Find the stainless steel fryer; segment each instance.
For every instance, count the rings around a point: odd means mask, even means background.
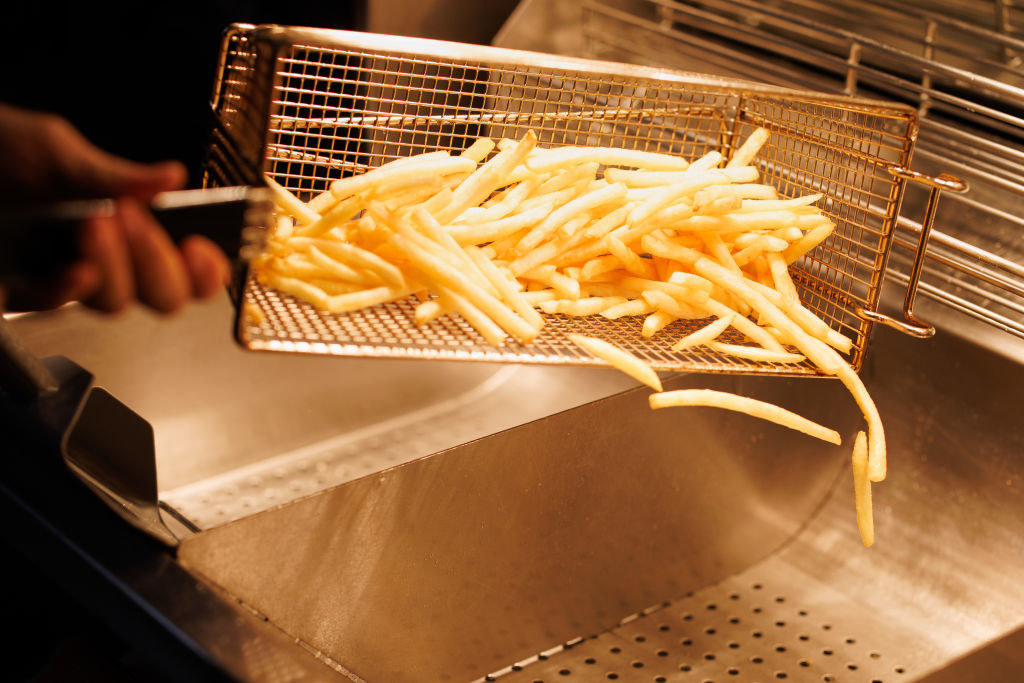
[[[543,145],[599,145],[668,152],[693,159],[715,149],[727,154],[758,126],[772,132],[758,162],[764,181],[775,185],[784,197],[820,191],[823,211],[838,225],[832,235],[791,269],[805,306],[854,341],[849,363],[859,369],[873,321],[919,336],[931,335],[933,328],[912,314],[918,278],[911,274],[902,321],[877,311],[879,291],[905,186],[916,183],[931,189],[923,214],[918,256],[923,255],[940,190],[964,191],[965,184],[948,174],[923,175],[908,168],[918,127],[916,110],[902,105],[811,92],[768,88],[746,81],[709,78],[694,74],[411,38],[274,26],[235,26],[225,38],[214,99],[219,135],[211,155],[208,185],[238,182],[223,160],[238,157],[307,200],[326,189],[332,179],[358,173],[400,157],[438,149],[460,151],[479,136],[517,138],[532,128]],[[533,343],[492,347],[456,316],[419,327],[413,323],[413,299],[334,316],[251,280],[244,300],[261,314],[240,317],[236,336],[247,348],[320,354],[568,364],[602,364],[566,339],[573,332],[605,338],[635,353],[656,369],[817,375],[814,365],[747,361],[702,348],[671,352],[668,340],[700,326],[700,321],[679,321],[649,341],[638,334],[642,320],[547,315],[545,328]]]

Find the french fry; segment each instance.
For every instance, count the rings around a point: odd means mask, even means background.
[[[494,149],[495,145],[494,141],[489,138],[480,138],[460,153],[459,157],[468,158],[479,163]]]
[[[632,299],[616,305],[611,306],[601,311],[600,315],[611,320],[617,319],[621,317],[643,315],[653,312],[654,307],[642,299]]]
[[[674,321],[676,317],[662,310],[656,310],[646,316],[642,326],[641,335],[645,338],[651,338]]]
[[[719,352],[736,357],[765,362],[786,364],[802,362],[807,359],[803,355],[786,352],[773,351],[758,347],[738,345],[712,341],[707,343],[708,347]]]
[[[609,363],[609,364],[659,392],[662,390],[661,382],[657,375],[649,366],[632,354],[603,340],[576,334],[572,334],[567,337],[573,342],[591,354]]]
[[[264,175],[264,179],[271,192],[275,204],[291,215],[301,224],[313,223],[320,218],[319,214],[268,175]]]
[[[868,473],[867,440],[864,431],[859,431],[856,437],[852,455],[852,470],[854,483],[856,516],[858,529],[863,543],[866,547],[872,547],[874,540],[874,530],[871,489],[871,480]]]
[[[512,148],[500,152],[475,170],[454,190],[450,203],[437,213],[437,221],[444,223],[449,222],[468,208],[480,204],[491,192],[507,183],[505,176],[517,165],[523,161],[536,143],[536,135],[529,129],[522,139]]]
[[[740,167],[749,165],[760,149],[768,141],[769,133],[765,128],[758,128],[752,133],[732,156],[726,166],[727,168]]]
[[[754,399],[724,392],[702,389],[690,389],[656,393],[649,396],[649,402],[652,409],[660,409],[668,407],[697,406],[715,407],[740,412],[781,425],[837,445],[842,444],[839,433],[792,412],[771,404]]]
[[[643,151],[596,147],[573,147],[539,152],[526,162],[526,166],[535,173],[550,172],[557,169],[587,162],[591,162],[609,166],[624,166],[657,170],[685,170],[690,164],[678,156]]]
[[[559,300],[542,302],[539,306],[544,313],[553,314],[561,314],[573,316],[589,316],[596,315],[611,307],[622,304],[627,302],[626,297],[598,297],[594,296],[571,300]]]
[[[703,345],[713,341],[719,337],[732,323],[736,316],[735,314],[730,314],[719,318],[696,331],[682,338],[671,347],[672,351],[677,352],[690,347]]]

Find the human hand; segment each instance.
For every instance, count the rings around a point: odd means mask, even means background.
[[[176,246],[144,206],[157,193],[182,187],[187,177],[183,166],[175,162],[145,165],[112,156],[90,144],[68,121],[54,115],[27,111],[0,104],[0,205],[13,206],[26,203],[109,197],[117,200],[114,214],[87,218],[69,235],[53,235],[53,239],[73,239],[79,256],[73,264],[40,274],[29,286],[23,280],[0,282],[7,287],[7,307],[17,310],[48,309],[76,299],[100,311],[118,312],[135,300],[161,313],[175,312],[192,299],[208,298],[225,284],[229,275],[229,263],[219,248],[203,236],[190,236]]]

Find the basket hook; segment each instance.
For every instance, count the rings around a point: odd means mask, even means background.
[[[902,166],[892,166],[887,169],[891,174],[901,179],[921,183],[929,188],[929,192],[917,248],[907,287],[907,292],[903,307],[904,321],[898,320],[885,314],[859,307],[856,312],[861,318],[886,325],[909,335],[921,338],[933,337],[935,330],[934,326],[916,317],[913,312],[913,308],[924,263],[928,241],[934,220],[941,191],[945,190],[960,193],[968,191],[968,184],[958,177],[948,174],[930,176]]]

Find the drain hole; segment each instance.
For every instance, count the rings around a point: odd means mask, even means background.
[[[664,676],[658,676],[654,678],[655,683],[666,683],[668,679]]]
[[[785,647],[781,645],[777,645],[775,648],[776,653],[777,652],[782,653],[786,651]]]
[[[705,633],[708,635],[713,635],[716,633],[716,629],[715,629],[711,627],[705,629]]]
[[[706,609],[709,610],[713,610],[717,609],[717,605],[713,603],[711,603],[706,605]]]
[[[831,630],[832,626],[829,624],[823,624],[822,627],[823,630]]]
[[[755,590],[760,590],[762,589],[762,585],[760,583],[756,583],[752,585],[752,588]]]
[[[681,618],[685,621],[692,621],[693,619],[693,615],[689,613],[684,613]]]
[[[663,624],[659,626],[659,630],[662,631],[669,631],[671,626],[667,624]]]
[[[740,595],[735,593],[729,596],[731,600],[738,600],[740,599]]]
[[[727,674],[734,676],[739,675],[740,671],[736,668],[731,668],[727,670]]]
[[[798,662],[801,667],[809,667],[811,666],[811,662],[806,659],[802,659]]]
[[[807,616],[808,614],[809,613],[805,610],[799,610],[798,613],[801,616]]]
[[[809,636],[805,634],[801,634],[797,637],[802,641],[806,641],[809,640]]]
[[[680,641],[682,646],[688,646],[692,645],[692,640],[687,638]]]
[[[831,683],[835,681],[835,677],[829,674],[827,674],[823,676],[822,680],[826,683]]]
[[[583,661],[587,664],[592,664],[596,663],[596,660],[593,658],[588,658]]]
[[[781,620],[775,622],[775,626],[780,627],[785,627],[786,623],[785,621],[781,621]]]
[[[638,661],[634,661],[631,663],[634,668],[643,668],[644,664],[642,661],[636,660]]]
[[[608,650],[612,653],[616,654],[621,652],[621,649],[618,647],[613,647]]]
[[[710,661],[714,660],[717,656],[713,653],[705,653],[703,656],[704,659]]]
[[[736,617],[734,617],[729,619],[729,623],[732,624],[736,624],[740,623],[740,619]]]
[[[902,667],[895,667],[894,669],[895,673],[900,674],[901,674],[905,673],[905,669]]]
[[[605,676],[609,679],[614,680],[619,678],[618,674],[614,672],[608,672]]]
[[[877,659],[881,657],[881,654],[873,651],[868,655],[873,659]]]
[[[758,631],[755,631],[751,633],[754,638],[761,638],[763,634],[762,633]]]
[[[856,642],[857,641],[853,638],[848,638],[844,641],[848,644],[855,644]]]
[[[737,649],[741,646],[738,642],[732,641],[728,643],[728,647],[732,649]]]
[[[756,607],[752,609],[753,613],[758,614],[762,613],[763,609],[760,607]]]
[[[763,662],[763,658],[759,657],[760,656],[755,656],[750,659],[751,662],[755,664],[759,664]]]
[[[827,656],[831,656],[833,653],[834,652],[830,649],[826,649],[822,651],[823,654]]]
[[[775,602],[780,603],[786,602],[785,601],[785,597],[781,596],[776,596],[775,598]]]
[[[645,642],[646,638],[642,635],[639,635],[635,637],[635,641],[639,643]]]
[[[851,671],[856,671],[858,667],[857,666],[857,665],[852,663],[848,663],[847,665],[847,669]]]
[[[681,664],[679,667],[680,670],[684,672],[688,672],[693,668],[689,665],[685,664]]]
[[[785,679],[788,677],[787,673],[782,671],[779,671],[774,673],[776,679]]]
[[[567,669],[560,669],[558,673],[563,676],[568,676],[571,674],[571,670]]]
[[[666,650],[658,650],[656,654],[660,657],[667,657],[670,653]]]

